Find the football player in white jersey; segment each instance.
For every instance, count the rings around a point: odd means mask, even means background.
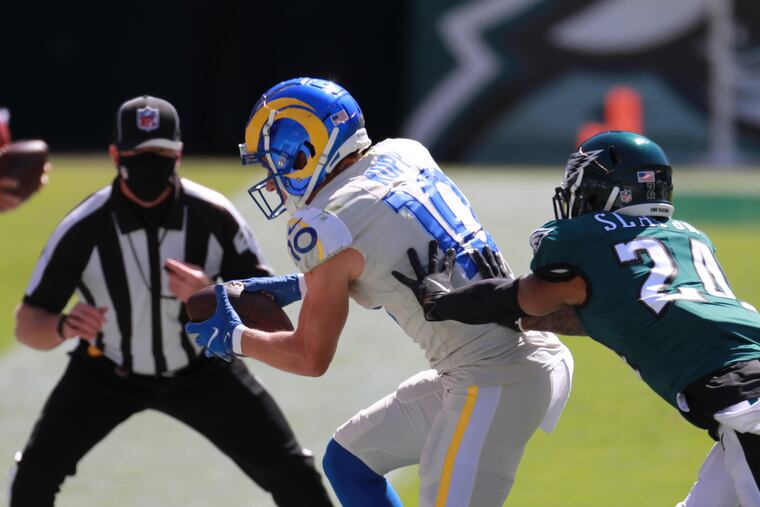
[[[257,101],[247,125],[241,152],[243,164],[260,163],[268,170],[268,177],[248,191],[270,220],[286,210],[291,214],[287,227],[289,252],[301,273],[278,277],[246,279],[246,290],[269,292],[282,306],[303,298],[296,331],[268,333],[242,326],[222,287],[217,285],[217,311],[210,320],[186,327],[210,353],[225,358],[238,353],[300,375],[320,376],[328,369],[348,314],[349,297],[366,308],[384,307],[406,334],[421,346],[432,368],[403,381],[395,392],[358,413],[335,432],[322,463],[341,504],[353,507],[402,505],[384,475],[394,469],[419,462],[420,506],[501,506],[510,491],[526,443],[537,428],[552,431],[569,396],[573,364],[569,351],[551,332],[519,332],[494,324],[472,326],[454,322],[428,322],[412,293],[390,273],[396,271],[410,275],[407,247],[427,256],[429,247],[455,250],[454,286],[481,278],[476,252],[499,255],[496,245],[477,220],[466,198],[442,172],[423,145],[408,139],[388,139],[371,147],[359,106],[346,90],[326,80],[303,78],[286,81],[271,88]],[[511,275],[502,260],[502,270]]]

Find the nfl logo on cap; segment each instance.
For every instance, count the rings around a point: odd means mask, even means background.
[[[148,106],[144,108],[137,108],[137,129],[148,132],[158,129],[159,125],[159,113],[158,109]]]
[[[119,151],[127,151],[146,148],[157,148],[181,151],[183,146],[181,139],[179,117],[173,105],[166,100],[151,96],[143,95],[124,102],[117,111],[114,124],[114,143]]]

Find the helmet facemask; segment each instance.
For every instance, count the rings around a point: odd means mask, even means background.
[[[278,181],[279,176],[267,169],[268,173],[267,177],[248,189],[248,193],[264,215],[269,219],[274,219],[286,211],[286,198]],[[271,189],[273,188],[275,195],[272,195]]]
[[[556,187],[553,202],[555,218],[560,219],[573,218],[585,212],[588,203],[594,196],[588,195],[584,188],[586,181],[586,170],[592,163],[597,169],[606,170],[595,160],[603,150],[596,150],[585,153],[580,149],[571,155],[566,165],[564,178],[562,186]]]
[[[269,169],[269,164],[265,160],[260,163],[268,172],[267,177],[248,189],[249,195],[257,205],[264,215],[273,219],[287,210],[286,205],[288,193],[282,190],[290,184],[290,180]],[[294,170],[302,170],[306,165],[309,157],[314,155],[314,150],[310,143],[305,142],[304,146],[311,155],[307,155],[303,149],[299,149],[296,153],[292,165]],[[245,145],[241,145],[241,153],[244,146]]]

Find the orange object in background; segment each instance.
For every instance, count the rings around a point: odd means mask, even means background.
[[[576,148],[581,145],[584,141],[593,136],[597,134],[605,131],[610,129],[604,123],[594,122],[587,122],[581,126],[578,132],[576,142]]]
[[[623,130],[643,134],[643,107],[641,97],[636,89],[626,86],[618,86],[609,90],[605,96],[604,103],[604,122],[588,122],[583,124],[578,131],[576,142],[576,147],[590,137],[601,132],[609,130]]]

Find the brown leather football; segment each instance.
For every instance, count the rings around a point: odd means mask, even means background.
[[[13,189],[2,190],[23,199],[27,198],[40,188],[40,179],[43,173],[45,165],[48,159],[48,146],[43,140],[28,140],[13,142],[0,148],[0,177],[8,177],[18,181],[18,186]]]
[[[247,292],[243,290],[243,284],[237,280],[224,283],[230,302],[245,326],[268,332],[283,331],[290,331],[294,329],[291,320],[278,304],[269,296],[261,292]],[[211,317],[216,309],[216,298],[213,284],[196,292],[187,300],[186,307],[191,322],[201,322]]]

